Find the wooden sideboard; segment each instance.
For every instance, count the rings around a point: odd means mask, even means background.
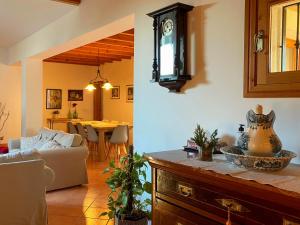
[[[230,212],[232,224],[255,225],[300,225],[300,193],[293,192],[284,190],[252,181],[234,177],[195,167],[182,162],[187,155],[178,149],[177,151],[172,151],[148,154],[146,156],[152,168],[153,193],[152,198],[153,225],[215,225],[226,224],[228,214],[228,210],[224,205],[231,207],[232,211]]]

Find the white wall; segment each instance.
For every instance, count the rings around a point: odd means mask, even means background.
[[[285,148],[295,151],[300,155],[300,144],[299,140],[300,126],[298,119],[300,112],[300,103],[298,99],[243,99],[242,94],[243,87],[244,29],[244,0],[183,0],[182,2],[200,6],[191,13],[189,25],[190,43],[190,71],[194,79],[186,85],[184,94],[171,94],[165,89],[149,82],[151,78],[153,49],[152,19],[145,14],[178,1],[172,0],[130,0],[119,2],[108,0],[85,0],[78,9],[58,20],[9,49],[10,63],[20,58],[44,53],[48,49],[52,50],[66,43],[72,42],[75,38],[111,23],[119,19],[134,14],[135,38],[135,49],[134,66],[135,78],[134,137],[136,149],[140,151],[157,151],[169,149],[180,148],[192,134],[194,127],[198,123],[210,130],[218,128],[221,135],[227,134],[236,136],[237,123],[245,122],[245,115],[248,109],[252,108],[258,103],[265,105],[267,109],[274,109],[277,116],[275,128]],[[120,26],[122,30],[131,23],[127,23],[125,27]]]
[[[7,104],[7,109],[10,114],[10,116],[4,129],[4,132],[0,134],[0,135],[4,135],[5,138],[4,143],[7,143],[7,138],[18,138],[21,134],[21,70],[20,66],[8,66],[0,63],[0,102]]]
[[[32,136],[37,134],[41,128],[43,123],[43,116],[42,112],[43,100],[42,92],[43,80],[43,66],[42,61],[35,59],[24,59],[21,64],[22,66],[22,91],[21,95],[22,99],[22,118],[21,125],[22,123],[21,132],[21,136]]]
[[[133,121],[133,103],[127,102],[126,97],[126,85],[133,85],[133,80],[134,76],[133,72],[134,68],[133,58],[129,60],[124,60],[111,63],[107,63],[101,66],[101,74],[111,82],[115,86],[120,86],[120,99],[111,99],[111,91],[103,90],[103,118],[106,119],[111,120],[124,121],[132,123]]]
[[[185,86],[183,94],[173,94],[155,84],[148,84],[151,73],[152,46],[143,44],[152,41],[151,21],[140,12],[137,17],[135,34],[136,34],[135,74],[142,74],[142,76],[135,76],[136,97],[135,108],[135,145],[142,151],[156,151],[180,148],[192,134],[197,122],[210,131],[218,127],[221,136],[225,135],[237,136],[238,123],[245,123],[245,116],[247,111],[258,103],[264,105],[267,113],[270,109],[274,109],[276,114],[275,129],[282,141],[285,148],[295,151],[300,157],[300,144],[299,140],[300,124],[298,117],[300,113],[300,99],[243,99],[243,79],[244,17],[244,1],[238,0],[221,0],[217,1],[199,1],[200,5],[189,15],[189,38],[190,72],[194,79]]]
[[[73,103],[77,103],[77,111],[80,117],[89,120],[93,120],[93,92],[89,92],[84,89],[91,79],[95,78],[97,69],[96,67],[79,65],[65,64],[44,62],[43,67],[44,72],[43,87],[43,116],[44,126],[46,126],[46,119],[52,117],[52,112],[56,110],[46,109],[46,89],[62,89],[62,95],[63,99],[59,117],[67,118],[69,108],[68,95],[68,90],[73,89],[84,90],[84,100],[75,102]],[[58,129],[65,130],[66,126],[65,124],[55,124],[53,129]]]

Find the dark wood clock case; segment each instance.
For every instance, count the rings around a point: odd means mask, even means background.
[[[168,88],[172,92],[180,92],[181,87],[185,84],[187,80],[191,80],[191,76],[187,74],[187,50],[186,52],[187,44],[186,46],[187,38],[187,12],[193,9],[193,6],[188,5],[180,3],[177,3],[161,9],[148,14],[148,15],[154,19],[153,23],[154,37],[154,56],[153,63],[152,82],[158,82],[162,86]],[[162,30],[163,22],[167,19],[171,19],[174,23],[173,27],[173,31],[168,38],[168,39],[173,45],[174,58],[173,73],[166,75],[161,76],[161,66],[160,64],[162,55],[161,54],[161,48],[162,40],[165,38],[163,34],[163,28]]]

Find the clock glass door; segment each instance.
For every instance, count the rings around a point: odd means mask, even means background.
[[[174,36],[173,38],[174,30],[174,23],[172,19],[168,18],[164,18],[161,23],[161,28],[160,49],[160,76],[173,76],[174,74],[174,65],[175,61],[174,50]]]

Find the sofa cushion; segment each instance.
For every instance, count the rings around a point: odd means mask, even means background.
[[[58,133],[62,133],[59,131],[53,130],[45,127],[41,129],[39,133],[41,135],[41,139],[48,140],[52,140],[57,134]]]
[[[17,151],[11,152],[7,154],[0,155],[0,163],[7,163],[14,162],[25,161],[37,159],[40,159],[41,157],[40,153],[37,150],[33,149],[35,150],[23,151]]]
[[[41,151],[44,150],[58,149],[62,149],[67,148],[63,146],[54,140],[50,141],[49,141],[43,145],[39,148],[37,149]]]
[[[80,135],[76,134],[61,133],[57,133],[57,134],[54,138],[55,141],[61,145],[68,148],[71,147],[76,147],[80,146],[80,145],[82,141],[82,137]]]
[[[20,146],[21,150],[30,150],[34,148],[35,146],[39,141],[41,137],[41,135],[35,135],[37,136],[27,137],[21,137],[20,142]]]

